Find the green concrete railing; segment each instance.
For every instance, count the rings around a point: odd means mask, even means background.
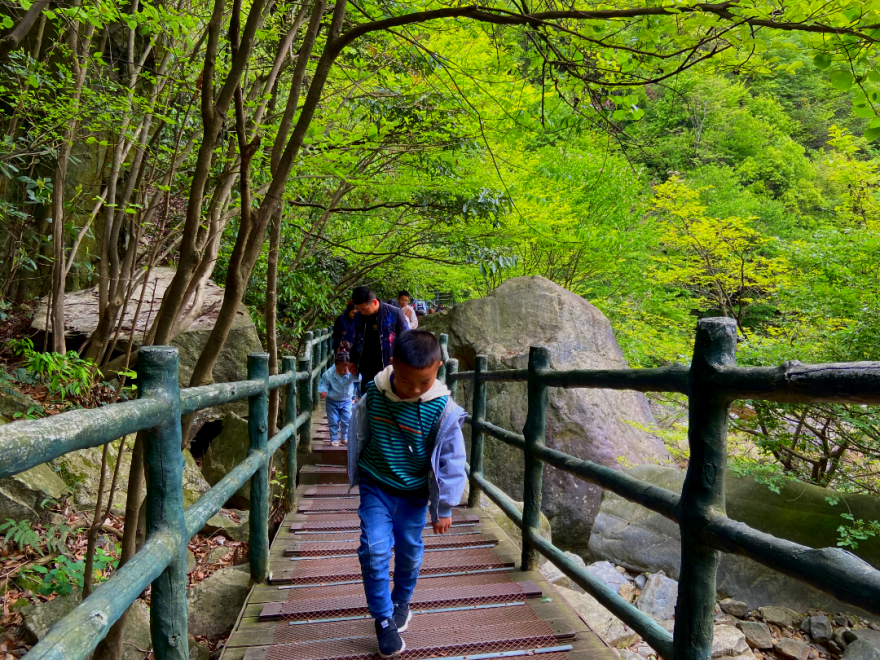
[[[147,539],[139,551],[67,616],[55,625],[27,655],[29,660],[84,660],[145,588],[151,584],[151,637],[156,660],[184,660],[188,657],[186,545],[233,494],[250,479],[249,554],[251,579],[264,583],[268,575],[269,459],[286,442],[288,501],[293,502],[296,480],[297,442],[309,450],[311,413],[316,406],[318,378],[332,357],[330,328],[307,334],[304,355],[297,366],[293,357],[282,358],[283,373],[269,377],[267,352],[248,355],[248,380],[183,389],[178,386],[178,349],[158,346],[141,348],[137,364],[139,399],[90,410],[74,411],[38,420],[19,422],[0,427],[0,479],[14,475],[75,450],[99,446],[138,431],[145,431],[145,450]],[[183,469],[181,415],[248,397],[249,455],[188,509],[183,509]],[[286,386],[283,428],[268,439],[268,392]]]
[[[473,381],[473,408],[467,419],[472,428],[469,506],[478,506],[482,491],[522,530],[522,569],[535,570],[539,552],[646,640],[663,657],[669,660],[706,660],[711,657],[717,567],[721,551],[742,555],[875,615],[880,615],[880,571],[842,548],[815,549],[775,537],[728,518],[725,513],[726,444],[728,409],[735,399],[753,399],[792,403],[826,402],[880,405],[880,362],[808,365],[793,361],[776,368],[736,368],[737,333],[734,319],[709,318],[698,321],[692,365],[647,369],[551,371],[549,349],[532,345],[527,369],[487,371],[488,356],[477,355],[474,371],[457,372],[458,362],[448,356],[448,336],[440,335],[445,378],[453,392],[458,381]],[[542,470],[545,463],[652,510],[679,524],[681,539],[681,563],[674,635],[667,631],[538,534],[542,492]],[[545,417],[549,387],[608,389],[681,393],[689,396],[689,463],[681,495],[637,479],[625,473],[551,449],[544,444]],[[521,514],[510,497],[483,477],[483,443],[487,435],[525,452],[523,510]],[[486,422],[487,382],[527,382],[528,411],[522,435]]]

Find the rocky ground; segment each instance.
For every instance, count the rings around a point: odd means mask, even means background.
[[[880,627],[874,622],[842,613],[835,614],[814,609],[800,613],[784,607],[768,606],[750,610],[745,603],[727,598],[716,605],[712,658],[730,657],[739,660],[880,660]],[[678,583],[661,573],[649,574],[635,574],[606,560],[585,567],[592,573],[671,632],[673,630]],[[632,630],[550,564],[545,564],[541,570],[566,601],[575,608],[588,625],[626,660],[640,660],[657,657],[655,651]],[[585,565],[579,556],[566,553],[575,562]]]

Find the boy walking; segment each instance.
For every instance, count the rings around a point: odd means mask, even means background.
[[[328,369],[321,377],[319,385],[319,392],[322,399],[326,399],[326,411],[331,442],[331,446],[339,446],[340,439],[346,445],[349,429],[349,425],[352,409],[352,400],[355,390],[355,386],[360,379],[359,375],[354,375],[348,352],[341,349],[336,355],[334,367]]]
[[[394,343],[391,363],[367,385],[365,395],[355,408],[348,442],[348,470],[351,487],[360,484],[360,503],[358,511],[361,523],[360,545],[358,552],[369,611],[374,616],[380,656],[387,658],[403,653],[405,645],[399,634],[407,630],[411,615],[409,605],[418,577],[423,555],[422,533],[429,509],[434,533],[445,533],[451,525],[451,509],[460,502],[466,479],[464,442],[461,429],[466,412],[451,399],[449,390],[435,378],[441,362],[440,346],[431,332],[414,330],[400,335]],[[389,570],[393,547],[394,553],[394,589],[389,593]]]

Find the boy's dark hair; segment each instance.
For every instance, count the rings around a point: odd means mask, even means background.
[[[405,290],[401,290],[397,295],[398,300],[399,299],[403,296],[409,297],[407,298],[412,298],[411,294],[407,291]]]
[[[375,293],[366,286],[360,286],[353,289],[352,294],[352,302],[356,305],[369,303],[377,299]]]
[[[426,368],[441,359],[441,352],[439,343],[432,332],[421,330],[410,330],[398,336],[394,342],[392,356],[395,363],[401,363],[419,369]]]

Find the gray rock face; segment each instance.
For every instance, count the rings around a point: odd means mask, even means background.
[[[792,638],[782,638],[778,640],[775,650],[778,656],[787,660],[807,660],[810,648],[808,644],[800,640]]]
[[[466,301],[443,313],[422,317],[419,328],[449,335],[449,355],[460,360],[459,370],[472,370],[476,354],[489,355],[489,369],[526,368],[530,345],[546,345],[551,351],[551,369],[595,368],[624,368],[628,366],[606,317],[586,300],[541,277],[535,276],[510,279],[485,298]],[[606,390],[551,388],[546,423],[546,443],[552,448],[617,469],[621,467],[618,457],[624,456],[635,465],[669,457],[661,441],[637,427],[650,426],[654,421],[645,397],[640,393]],[[601,489],[550,468],[544,472],[542,509],[550,520],[556,544],[583,554],[601,500]],[[485,476],[517,500],[522,500],[523,453],[489,437],[485,444]],[[495,424],[520,433],[527,412],[525,383],[489,383],[487,419]],[[471,408],[472,388],[466,382],[459,385],[459,402]]]
[[[770,606],[757,608],[765,622],[782,627],[794,626],[800,618],[796,612],[786,607]]]
[[[616,570],[615,565],[607,561],[592,563],[587,568],[589,572],[609,586],[610,586],[616,593],[623,584],[630,584],[626,577]]]
[[[739,656],[749,651],[749,646],[743,633],[735,627],[727,625],[714,626],[714,631],[711,655],[712,658],[718,658],[728,656]]]
[[[102,453],[102,447],[95,447],[68,453],[54,460],[61,477],[73,492],[73,501],[80,510],[94,509],[99,488]],[[101,506],[106,507],[107,490],[111,482],[117,460],[121,460],[113,502],[113,512],[120,514],[124,513],[133,445],[136,437],[133,433],[124,439],[125,444],[121,456],[119,452],[120,441],[111,442],[108,458],[107,480]],[[189,451],[184,449],[183,455],[185,460],[183,480],[184,506],[189,506],[210,489],[210,485],[204,478]]]
[[[760,622],[745,621],[737,623],[737,627],[742,631],[748,644],[751,648],[764,649],[769,649],[773,647],[773,640],[768,626],[764,623]]]
[[[10,422],[16,419],[15,413],[25,414],[32,408],[42,409],[41,405],[35,400],[29,396],[13,389],[0,387],[0,419]]]
[[[76,592],[67,596],[59,596],[49,602],[32,604],[22,609],[25,636],[29,643],[35,643],[43,638],[54,625],[73,610],[81,601],[81,593]],[[142,601],[137,599],[132,605],[127,616],[122,653],[122,660],[142,660],[149,652],[151,647],[149,607]]]
[[[230,510],[239,519],[235,521],[229,511],[221,509],[220,511],[209,519],[205,525],[204,532],[210,534],[221,534],[227,538],[234,541],[247,541],[249,533],[249,511],[241,510]]]
[[[47,464],[43,464],[8,478],[0,479],[0,522],[5,522],[9,518],[16,520],[37,520],[40,516],[44,509],[43,502],[48,499],[58,500],[70,490],[54,470]]]
[[[202,462],[201,473],[211,486],[215,485],[229,472],[247,457],[249,446],[248,422],[234,413],[227,413],[223,417],[221,434],[212,440]],[[240,508],[248,508],[250,500],[250,485],[248,481],[229,499],[228,506]],[[279,449],[275,455],[275,465],[285,465],[283,450]]]
[[[674,619],[675,609],[677,603],[678,583],[674,580],[662,575],[650,575],[642,592],[637,604],[638,609],[655,619],[660,620]]]
[[[248,353],[262,350],[258,334],[245,306],[240,304],[227,340],[219,355],[212,374],[214,382],[227,382],[246,379],[246,357]],[[187,387],[199,356],[216,321],[225,290],[209,280],[206,285],[203,313],[171,343],[179,349],[180,360],[179,379],[181,387]],[[98,325],[98,292],[96,287],[65,294],[65,326],[67,334],[90,335]],[[175,269],[166,267],[153,268],[149,280],[146,284],[146,298],[151,303],[141,310],[134,336],[134,347],[138,348],[145,331],[157,316],[162,299],[175,274]],[[142,287],[135,287],[123,311],[122,328],[118,350],[124,350],[141,294]],[[241,415],[247,415],[247,399],[200,413],[201,419],[218,419],[224,412],[231,411]],[[31,327],[44,331],[46,322],[46,306],[48,301],[45,297],[40,301]]]
[[[626,648],[639,639],[638,635],[601,605],[598,601],[588,594],[576,592],[562,587],[555,587],[558,591],[595,633],[611,646],[615,648]]]
[[[841,507],[830,507],[824,499],[833,491],[799,483],[786,484],[779,496],[749,477],[738,478],[728,474],[726,485],[727,514],[733,519],[744,522],[754,528],[812,547],[835,547]],[[678,526],[666,518],[606,491],[589,542],[590,555],[597,558],[606,558],[631,570],[655,573],[662,570],[672,578],[678,578],[680,565],[680,538]],[[800,582],[777,573],[745,557],[722,553],[717,576],[717,591],[720,598],[730,598],[745,602],[750,610],[760,606],[777,605],[804,612],[812,608],[835,612],[842,611],[865,615],[863,611],[840,602]],[[680,494],[684,476],[684,470],[659,466],[641,465],[626,470],[632,476]],[[840,495],[865,519],[880,519],[880,497]],[[880,540],[870,545],[860,543],[857,553],[872,565],[880,565]]]
[[[231,631],[247,596],[249,585],[249,573],[238,568],[226,568],[219,570],[189,590],[187,594],[189,613],[188,623],[190,634],[216,639]]]
[[[825,643],[831,640],[833,634],[833,630],[831,622],[828,616],[820,615],[818,616],[812,616],[807,618],[809,628],[808,632],[815,642]]]
[[[842,660],[880,660],[880,650],[868,641],[864,639],[859,639],[849,644],[846,648],[841,657]]]
[[[746,603],[728,598],[729,599],[724,599],[719,602],[720,609],[725,613],[740,618],[746,616],[748,612],[748,607]]]

